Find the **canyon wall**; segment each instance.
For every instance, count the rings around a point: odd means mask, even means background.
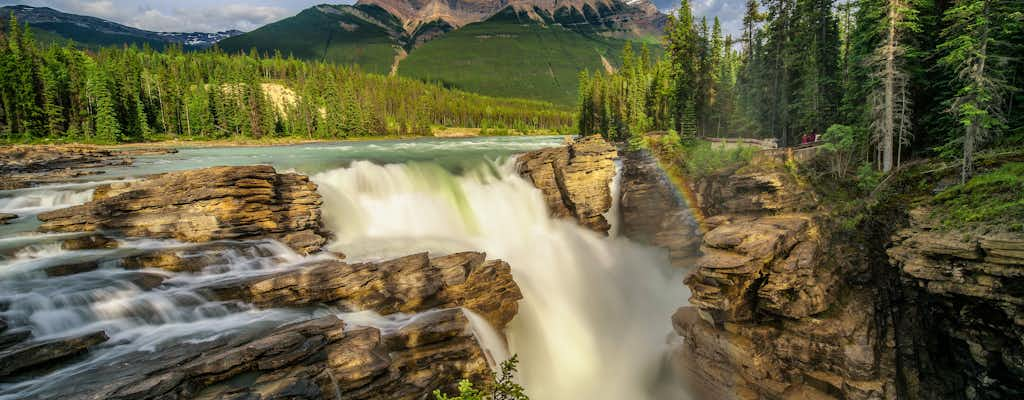
[[[763,158],[750,165],[713,174],[694,183],[700,208],[707,216],[701,250],[703,254],[685,281],[693,293],[688,307],[679,308],[672,321],[683,342],[676,355],[685,376],[706,398],[767,399],[799,398],[828,399],[1007,399],[1024,397],[1024,367],[1021,307],[1024,303],[1024,236],[1018,233],[972,232],[942,229],[930,219],[928,210],[897,204],[853,227],[842,225],[814,195],[816,190],[778,160]]]

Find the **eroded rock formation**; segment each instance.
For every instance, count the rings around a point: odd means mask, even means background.
[[[520,155],[518,167],[520,174],[529,179],[541,190],[553,216],[561,218],[574,218],[582,225],[599,232],[607,233],[610,226],[604,215],[612,206],[612,199],[609,186],[614,178],[616,171],[614,160],[618,157],[616,149],[599,136],[595,135],[585,137],[565,146],[534,151]]]
[[[420,312],[435,308],[464,307],[481,315],[496,328],[501,329],[514,317],[518,309],[517,301],[523,297],[512,278],[509,264],[499,260],[488,261],[483,253],[466,252],[430,259],[425,252],[388,261],[350,264],[337,260],[320,261],[281,273],[230,282],[210,288],[216,298],[224,300],[241,300],[263,307],[299,306],[318,303],[343,305],[352,310],[373,310],[383,314]]]
[[[631,151],[621,148],[622,163],[619,210],[621,215],[619,234],[638,242],[667,249],[672,266],[683,268],[692,266],[700,241],[700,232],[687,203],[680,193],[676,193],[674,186],[667,175],[662,171],[654,157],[647,151]]]
[[[315,252],[326,242],[322,232],[319,206],[322,202],[315,186],[307,177],[297,174],[279,174],[271,166],[240,166],[236,167],[217,167],[160,174],[138,181],[107,184],[95,189],[92,201],[82,205],[40,214],[41,230],[51,232],[104,231],[126,236],[167,238],[190,242],[202,242],[226,239],[274,238],[301,253]]]
[[[698,182],[702,207],[709,215],[701,248],[703,255],[684,282],[692,289],[691,306],[682,308],[673,316],[674,328],[686,340],[679,350],[687,373],[710,398],[817,398],[878,399],[896,397],[891,340],[878,328],[874,294],[855,278],[865,273],[854,264],[841,261],[843,252],[823,226],[812,197],[801,193],[806,190],[779,165],[751,165],[738,172],[725,171]]]
[[[0,147],[0,175],[5,176],[0,182],[0,190],[9,190],[49,183],[63,182],[76,177],[103,173],[95,168],[131,165],[134,161],[132,157],[137,155],[173,153],[178,150],[157,148],[153,149],[115,150],[83,145],[39,146],[32,145],[30,146],[12,146]]]
[[[814,201],[811,191],[778,166],[755,164],[736,171],[724,171],[698,183],[701,206],[709,215],[701,248],[704,254],[686,280],[693,294],[690,307],[681,308],[672,319],[684,342],[679,349],[683,367],[709,398],[964,399],[1007,399],[1024,397],[1024,272],[1024,235],[1007,231],[1005,225],[956,230],[935,221],[939,218],[925,207],[930,191],[906,202],[920,208],[907,210],[906,204],[893,204],[871,211],[886,221],[870,221],[853,230],[843,226]]]
[[[911,211],[908,225],[892,236],[892,245],[887,252],[902,284],[903,303],[899,309],[901,353],[912,357],[904,357],[903,362],[906,366],[901,372],[910,392],[921,393],[922,398],[958,398],[999,399],[1024,397],[1024,268],[1024,234],[1007,232],[967,232],[945,229],[935,222],[929,210],[921,208]]]
[[[393,330],[384,332],[376,328],[350,325],[334,316],[323,317],[239,336],[221,337],[211,341],[169,343],[153,351],[134,352],[120,356],[91,370],[75,373],[58,385],[47,385],[35,394],[43,398],[88,399],[418,399],[435,389],[452,390],[455,383],[464,378],[479,381],[488,379],[490,370],[486,356],[477,344],[466,316],[458,308],[429,312]]]

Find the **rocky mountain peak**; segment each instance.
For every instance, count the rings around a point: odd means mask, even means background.
[[[557,23],[566,18],[573,21],[583,20],[591,24],[625,26],[627,30],[642,34],[659,32],[664,23],[665,16],[661,14],[650,0],[359,0],[357,4],[378,6],[392,14],[401,20],[406,30],[411,32],[422,25],[437,21],[443,21],[454,28],[485,20],[511,7],[519,15],[524,15],[535,21],[544,23],[551,22]]]

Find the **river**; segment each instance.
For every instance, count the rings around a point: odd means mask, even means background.
[[[369,313],[342,313],[327,308],[259,310],[242,303],[208,301],[192,289],[216,280],[289,268],[308,260],[273,242],[261,243],[258,251],[230,253],[230,262],[192,274],[107,268],[61,277],[47,277],[44,268],[71,260],[94,259],[139,249],[173,247],[181,244],[162,240],[122,239],[119,249],[64,251],[57,240],[68,235],[34,234],[38,222],[32,214],[86,202],[98,183],[162,172],[219,165],[271,164],[281,171],[293,170],[308,175],[319,185],[326,228],[336,235],[329,249],[347,254],[349,260],[377,260],[429,250],[434,255],[470,250],[485,251],[489,257],[507,260],[524,295],[518,315],[507,328],[508,349],[491,348],[492,354],[518,354],[520,381],[533,399],[676,399],[688,397],[668,367],[668,350],[672,338],[670,316],[690,295],[681,281],[684,271],[670,267],[665,252],[618,237],[604,237],[568,221],[550,219],[540,192],[514,172],[514,154],[562,144],[562,137],[529,137],[360,142],[268,147],[181,148],[180,153],[138,157],[132,167],[104,168],[107,173],[70,184],[0,192],[0,211],[28,215],[0,229],[0,316],[14,327],[30,327],[37,338],[54,337],[103,329],[112,339],[71,365],[31,380],[0,383],[0,399],[34,398],[73,376],[81,377],[127,353],[158,348],[163,342],[211,340],[221,335],[258,334],[259,330],[332,312],[348,321],[381,327],[411,316],[380,316]],[[157,288],[140,284],[139,273],[160,274],[165,280]]]

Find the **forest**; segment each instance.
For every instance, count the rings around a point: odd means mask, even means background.
[[[23,26],[12,15],[5,29],[0,30],[0,77],[0,142],[33,142],[50,141],[104,143],[152,141],[171,138],[202,139],[292,137],[311,139],[336,139],[365,136],[405,136],[430,135],[432,127],[465,127],[498,130],[572,130],[575,113],[545,102],[487,97],[410,79],[364,73],[353,67],[298,60],[278,54],[227,54],[215,48],[204,52],[187,52],[173,46],[162,51],[133,47],[80,50],[72,44],[38,44],[27,25]]]
[[[840,156],[845,171],[865,166],[888,172],[913,155],[962,158],[964,178],[971,174],[973,155],[985,146],[1002,147],[1024,145],[1024,94],[1020,89],[1024,75],[1024,2],[1017,0],[747,0],[741,37],[724,36],[719,20],[695,19],[688,0],[682,0],[678,14],[671,15],[666,29],[664,58],[652,60],[644,48],[638,57],[628,45],[616,73],[580,73],[578,130],[582,133],[601,133],[621,141],[654,130],[675,131],[683,138],[702,136],[776,138],[779,146],[796,146],[806,134],[820,134]]]

